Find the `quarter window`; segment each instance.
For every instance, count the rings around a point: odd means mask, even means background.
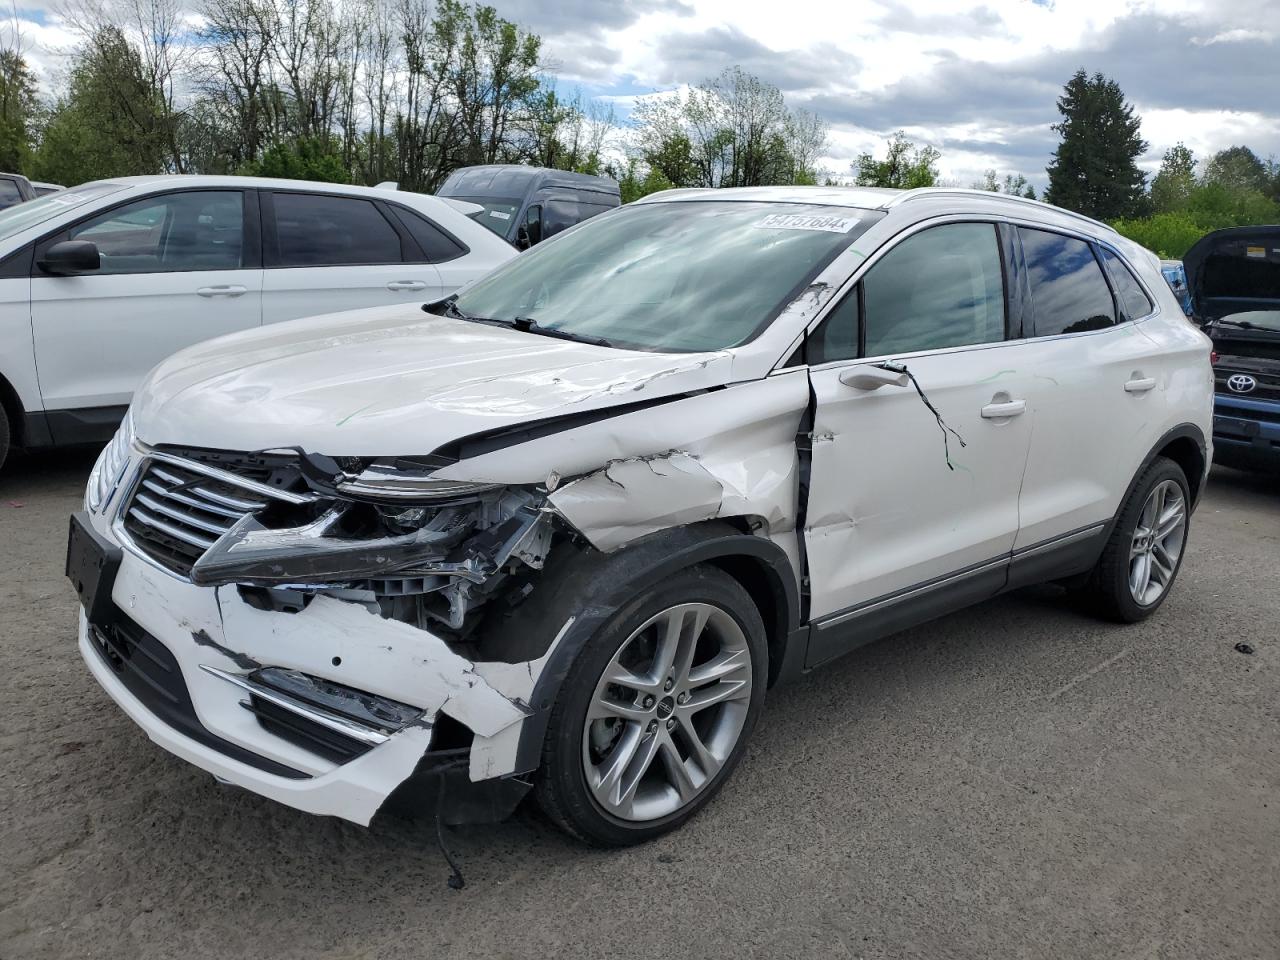
[[[81,223],[68,231],[67,239],[91,241],[98,247],[101,257],[100,274],[127,274],[238,269],[243,266],[244,208],[243,194],[238,191],[199,191],[147,198],[117,208]]]
[[[407,229],[424,253],[427,263],[440,263],[455,259],[465,254],[468,250],[426,218],[405,208],[393,207],[393,213],[403,226]]]
[[[1101,268],[1089,244],[1079,239],[1039,230],[1019,228],[1032,295],[1034,316],[1034,337],[1103,329],[1115,323],[1114,304]]]
[[[1005,337],[1005,309],[1001,258],[994,224],[958,223],[929,228],[902,241],[873,266],[863,280],[864,357],[1003,341]]]
[[[279,250],[278,263],[284,267],[301,267],[398,263],[403,261],[399,234],[372,202],[360,198],[311,194],[278,193],[273,195],[273,201]]]
[[[1127,266],[1116,254],[1105,248],[1101,248],[1103,259],[1106,265],[1121,305],[1127,318],[1134,319],[1145,317],[1153,311],[1154,307],[1143,289]]]

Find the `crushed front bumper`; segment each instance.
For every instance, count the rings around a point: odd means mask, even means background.
[[[434,802],[440,777],[447,777],[454,802],[448,822],[502,819],[528,788],[514,764],[520,729],[529,712],[524,704],[537,674],[533,664],[475,664],[457,655],[432,633],[374,615],[359,604],[319,596],[301,613],[263,611],[246,604],[235,587],[204,588],[170,574],[136,552],[105,517],[81,515],[99,546],[112,553],[114,579],[103,596],[88,601],[95,621],[82,609],[78,645],[84,661],[105,691],[157,744],[222,780],[307,812],[335,816],[366,825],[394,793],[403,799],[407,787],[419,786]],[[298,713],[299,699],[256,683],[257,678],[274,672],[315,680],[327,690],[358,690],[364,704],[392,704],[407,711],[380,726],[371,720],[342,729],[343,713],[315,703]],[[437,735],[448,727],[447,744]],[[325,720],[335,736],[325,737]]]

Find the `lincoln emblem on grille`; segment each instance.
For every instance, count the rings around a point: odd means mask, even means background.
[[[1255,378],[1251,376],[1243,374],[1234,374],[1228,378],[1227,383],[1228,388],[1233,392],[1238,393],[1248,393],[1253,391],[1257,387],[1257,382]]]

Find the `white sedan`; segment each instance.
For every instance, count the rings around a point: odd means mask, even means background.
[[[472,205],[419,194],[345,185],[246,177],[156,176],[93,182],[0,211],[0,464],[10,446],[42,447],[108,439],[146,372],[175,351],[209,338],[300,317],[355,308],[427,302],[441,298],[515,256],[517,251],[465,215]]]

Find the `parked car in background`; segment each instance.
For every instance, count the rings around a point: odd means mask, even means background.
[[[35,198],[37,194],[31,182],[24,175],[12,173],[0,173],[0,211]]]
[[[0,213],[0,462],[10,444],[38,447],[108,439],[121,419],[137,384],[149,369],[176,350],[212,337],[318,313],[382,305],[413,304],[439,299],[516,255],[514,250],[446,201],[430,196],[332,184],[241,177],[159,176],[95,182],[45,196]]]
[[[1205,235],[1184,257],[1194,316],[1213,340],[1215,387],[1214,441],[1215,461],[1232,466],[1280,472],[1280,225],[1227,228]]]
[[[594,845],[635,844],[681,825],[710,799],[737,765],[772,683],[820,667],[862,644],[1022,585],[1056,579],[1084,591],[1105,617],[1136,622],[1155,612],[1173,587],[1208,466],[1212,402],[1208,338],[1183,316],[1152,255],[1098,222],[1026,199],[976,191],[777,187],[660,193],[578,226],[442,302],[322,317],[221,339],[180,352],[153,371],[89,480],[84,511],[73,518],[67,569],[82,599],[79,651],[98,682],[154,742],[221,779],[301,809],[366,824],[392,795],[456,822],[503,818],[530,789],[554,823]]]
[[[1161,260],[1161,272],[1173,291],[1186,316],[1191,316],[1193,311],[1184,264],[1179,260]]]
[[[619,185],[610,178],[521,165],[483,165],[457,169],[451,174],[437,192],[438,196],[455,198],[479,204],[484,210],[475,214],[475,219],[504,239],[520,248],[525,249],[582,221],[619,206],[621,202]]]
[[[67,189],[63,185],[44,182],[32,182],[32,186],[37,196],[43,196]]]

